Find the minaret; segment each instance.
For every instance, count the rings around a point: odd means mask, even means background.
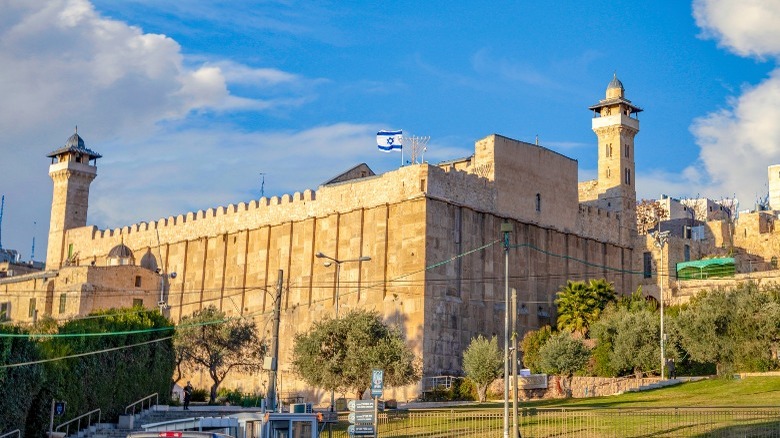
[[[620,212],[625,219],[625,225],[635,229],[635,213],[636,199],[635,176],[634,137],[639,131],[638,113],[643,110],[625,98],[625,90],[620,80],[614,75],[606,90],[606,98],[590,108],[594,113],[592,128],[598,138],[598,179],[599,205],[607,210]]]
[[[46,263],[46,270],[59,269],[72,256],[73,249],[65,240],[67,230],[80,227],[86,226],[88,205],[89,189],[91,183],[97,175],[96,160],[102,156],[85,147],[84,141],[78,134],[76,130],[63,147],[54,151],[47,155],[52,161],[49,170],[49,174],[53,181],[53,193]]]

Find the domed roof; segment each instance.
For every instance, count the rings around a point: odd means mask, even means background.
[[[612,89],[619,89],[624,90],[624,88],[622,82],[616,77],[616,73],[613,73],[613,78],[610,82],[607,88],[607,90]]]
[[[88,160],[103,158],[100,154],[86,147],[83,139],[78,134],[76,128],[76,132],[68,138],[64,146],[48,154],[47,157],[53,158],[61,154],[76,153],[88,156]]]
[[[70,136],[66,142],[65,147],[68,148],[76,148],[83,149],[85,148],[85,144],[82,138],[76,133],[75,133],[71,136]]]
[[[157,260],[148,248],[147,251],[142,257],[140,262],[140,266],[147,269],[151,271],[156,271],[158,268]]]
[[[108,255],[109,258],[126,259],[134,259],[134,255],[131,249],[122,243],[116,246],[111,249]]]

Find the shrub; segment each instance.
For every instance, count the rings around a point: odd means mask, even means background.
[[[208,397],[209,394],[207,390],[202,388],[195,388],[192,393],[191,397],[191,401],[194,402],[205,402]]]

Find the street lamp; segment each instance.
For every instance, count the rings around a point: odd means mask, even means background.
[[[318,258],[325,259],[324,266],[329,267],[334,264],[336,265],[336,270],[335,274],[336,278],[335,289],[335,318],[339,319],[339,297],[340,293],[339,289],[340,277],[340,268],[343,263],[371,261],[371,256],[362,256],[358,258],[341,260],[327,255],[321,252],[318,252],[314,255]],[[333,413],[335,405],[335,390],[331,389],[331,396],[330,409]]]
[[[662,267],[664,266],[663,250],[669,238],[669,231],[660,232],[659,230],[653,233],[656,245],[660,250],[660,262],[657,270],[659,283],[660,318],[660,338],[661,360],[661,379],[664,379],[665,359],[665,343],[664,320],[664,290],[663,286],[664,280],[661,274]]]
[[[504,409],[503,432],[504,438],[509,438],[509,401],[508,397],[509,391],[509,315],[510,308],[509,287],[509,261],[510,235],[513,229],[512,224],[508,222],[501,223],[501,231],[503,234],[503,243],[505,255],[505,316],[504,339]]]

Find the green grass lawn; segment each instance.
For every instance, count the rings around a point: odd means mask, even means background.
[[[519,407],[523,409],[519,422],[524,437],[640,437],[654,436],[667,437],[744,436],[776,436],[780,429],[780,377],[752,377],[743,379],[713,379],[681,384],[673,387],[614,396],[577,399],[540,400],[520,403]],[[494,402],[454,407],[443,407],[388,414],[388,420],[381,425],[382,436],[398,438],[424,436],[434,437],[465,436],[500,437],[503,423],[502,402]],[[773,407],[762,409],[757,406]]]
[[[742,379],[711,379],[677,385],[672,387],[612,396],[572,399],[521,401],[519,405],[521,408],[538,407],[680,407],[757,406],[780,406],[780,377],[749,377]],[[479,408],[502,408],[503,402],[492,402],[479,404]],[[474,408],[474,405],[461,407],[463,409]]]

